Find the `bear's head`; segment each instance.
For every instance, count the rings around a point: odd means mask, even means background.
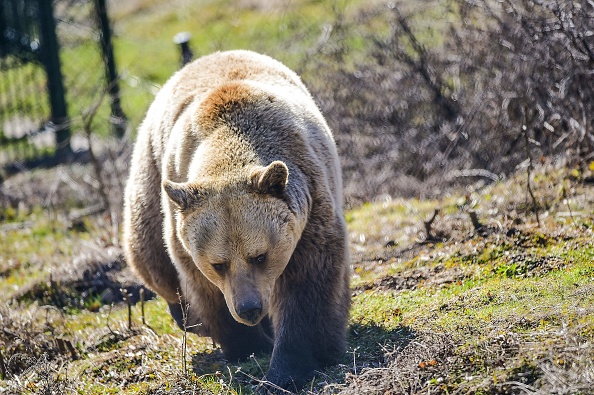
[[[302,228],[286,201],[285,190],[289,175],[287,166],[282,161],[275,161],[267,166],[256,166],[246,178],[219,183],[208,180],[183,183],[163,182],[163,188],[177,208],[177,235],[187,253],[192,257],[194,263],[205,276],[222,291],[231,314],[237,321],[247,325],[256,325],[268,312],[275,283],[285,269],[301,236]]]

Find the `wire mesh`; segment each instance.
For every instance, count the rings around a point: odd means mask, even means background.
[[[39,58],[39,28],[34,19],[37,15],[37,9],[34,1],[3,1],[0,10],[0,25],[1,29],[0,40],[0,163],[4,163],[21,158],[25,159],[39,155],[43,150],[43,137],[38,133],[42,128],[44,121],[48,118],[49,110],[47,102],[42,99],[46,84],[46,78],[42,68],[38,62]]]
[[[0,0],[0,167],[5,168],[16,162],[31,163],[53,155],[56,150],[56,125],[51,123],[52,113],[50,94],[48,87],[48,71],[43,62],[43,39],[40,32],[41,15],[39,5],[41,0]],[[94,120],[90,125],[90,131],[99,135],[108,135],[114,120],[111,115],[110,98],[105,93],[109,86],[106,74],[106,63],[101,44],[102,37],[97,14],[98,0],[53,0],[53,7],[56,37],[58,42],[62,82],[64,87],[68,118],[67,126],[71,132],[71,137],[66,142],[74,152],[86,149],[85,121],[92,111]],[[50,78],[60,78],[55,72]]]

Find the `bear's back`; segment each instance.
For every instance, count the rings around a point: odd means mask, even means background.
[[[293,89],[295,93],[311,98],[307,90],[297,75],[281,63],[267,56],[245,50],[236,50],[232,51],[220,52],[202,57],[187,65],[173,76],[163,87],[166,96],[173,99],[174,110],[170,112],[174,118],[180,114],[176,104],[183,107],[190,102],[200,102],[214,90],[225,84],[241,81],[247,81],[261,86]]]
[[[255,133],[246,137],[256,139],[249,144],[253,147],[263,144],[270,147],[258,151],[268,153],[270,157],[259,157],[264,161],[280,160],[295,161],[300,157],[320,170],[334,198],[337,208],[342,206],[342,186],[339,161],[332,135],[322,115],[310,94],[297,75],[281,63],[267,56],[243,50],[216,53],[200,58],[184,67],[169,80],[158,95],[151,110],[156,114],[161,114],[161,126],[153,129],[153,139],[159,146],[154,149],[164,161],[165,177],[177,181],[186,181],[191,169],[195,152],[211,131],[218,130],[221,122],[232,122],[232,111],[241,111],[235,118],[245,121],[252,117],[261,118],[250,126],[261,125],[266,132],[273,132],[266,136],[259,136]],[[224,148],[226,144],[219,144],[220,149]],[[212,166],[220,166],[213,161]],[[220,163],[227,163],[221,158]]]

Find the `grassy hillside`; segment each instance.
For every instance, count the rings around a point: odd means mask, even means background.
[[[587,175],[551,166],[541,170],[532,183],[539,206],[541,226],[537,225],[523,175],[473,191],[445,196],[440,200],[385,199],[347,211],[353,269],[353,304],[348,332],[348,351],[341,364],[318,374],[306,393],[503,393],[590,393],[594,380],[594,287],[593,188]],[[0,386],[5,393],[24,394],[42,393],[127,394],[252,393],[267,367],[269,356],[262,355],[240,364],[225,361],[209,339],[189,335],[184,349],[184,334],[173,324],[164,301],[145,290],[146,303],[139,302],[141,288],[123,263],[118,245],[114,244],[108,216],[102,214],[78,215],[70,207],[92,205],[96,191],[84,182],[91,169],[61,169],[23,174],[6,181],[4,192],[17,206],[6,205],[2,214],[0,264],[1,325],[0,344],[6,370]],[[54,201],[49,211],[40,207],[48,198]],[[469,212],[475,212],[480,228],[473,226]],[[120,290],[130,295],[130,313]],[[430,225],[426,225],[436,209],[440,210]]]

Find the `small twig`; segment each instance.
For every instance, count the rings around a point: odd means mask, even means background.
[[[356,353],[359,348],[358,346],[357,348],[353,349],[353,371],[356,376],[357,374],[356,355]]]
[[[183,299],[180,292],[177,292],[182,313],[183,332],[182,343],[182,367],[184,376],[187,376],[186,347],[187,347],[187,311],[188,305],[183,303]]]
[[[95,175],[99,184],[99,193],[103,204],[110,214],[110,221],[112,237],[112,242],[116,245],[118,240],[117,233],[117,225],[113,209],[108,195],[106,182],[103,175],[102,166],[97,158],[93,149],[92,136],[92,123],[106,95],[111,88],[108,88],[104,90],[94,104],[91,106],[83,117],[84,122],[83,127],[89,148],[88,149],[89,157],[93,167]]]
[[[539,214],[538,205],[537,201],[532,190],[531,183],[530,178],[531,180],[531,169],[532,165],[530,163],[527,170],[527,189],[530,196],[533,204],[533,208],[536,216],[537,222],[539,227],[541,227],[541,223]]]
[[[69,215],[69,221],[74,222],[82,219],[85,217],[94,215],[103,212],[106,208],[104,203],[100,203],[85,208],[80,210],[75,211],[73,210]]]
[[[528,394],[535,394],[537,393],[534,387],[528,385],[517,381],[506,381],[501,384],[501,386],[506,385],[511,385],[515,387],[516,388],[521,389]]]
[[[477,232],[482,232],[484,228],[484,226],[479,220],[476,211],[472,210],[469,210],[468,213],[474,229]]]
[[[113,303],[111,303],[109,308],[107,317],[106,318],[106,325],[109,331],[112,336],[117,337],[119,334],[120,333],[116,331],[114,332],[111,328],[109,324],[109,321],[111,313],[113,307]]]
[[[0,226],[0,233],[2,233],[17,230],[30,228],[34,226],[36,224],[32,221],[22,221],[24,222],[12,223],[4,224]]]
[[[569,199],[565,198],[567,199],[564,199],[564,202],[567,206],[569,211],[569,215],[572,221],[573,225],[577,227],[577,224],[572,211],[570,204]]]
[[[227,364],[227,369],[229,373],[229,380],[227,384],[226,393],[227,394],[231,393],[230,392],[232,382],[233,378],[233,374],[229,366]]]
[[[67,349],[71,355],[73,361],[78,359],[78,356],[75,349],[72,344],[69,340],[65,340],[65,344]]]
[[[141,320],[143,325],[156,335],[157,335],[156,331],[146,322],[145,313],[145,292],[144,288],[140,288],[139,293],[140,302],[141,308]]]
[[[115,175],[115,178],[118,185],[119,191],[123,191],[125,187],[124,183],[122,181],[123,178],[125,178],[119,168],[117,159],[112,150],[111,147],[108,147],[108,154],[111,161],[112,162]]]
[[[533,166],[533,162],[532,155],[530,149],[530,140],[528,134],[528,130],[526,124],[521,127],[524,140],[525,144],[525,148],[526,154],[528,158],[527,175],[527,190],[531,198],[539,229],[541,226],[541,224],[538,207],[538,203],[534,195],[531,184],[531,174]],[[526,109],[524,112],[524,117],[527,122]]]
[[[4,380],[7,379],[7,375],[6,368],[3,355],[1,349],[0,351],[0,379]]]
[[[426,240],[431,240],[435,239],[431,231],[431,227],[434,221],[439,213],[439,209],[435,209],[433,213],[433,214],[429,220],[423,222],[425,228],[426,236]]]
[[[131,296],[126,289],[122,288],[120,288],[120,292],[122,293],[123,298],[127,305],[128,311],[128,331],[132,331],[132,307],[130,297]]]
[[[103,176],[101,166],[93,150],[92,137],[92,122],[99,109],[105,95],[105,91],[96,103],[90,108],[85,117],[83,128],[89,146],[88,150],[90,159],[99,185],[99,193],[105,208],[111,211],[110,202],[107,193],[106,187]]]
[[[250,356],[250,359],[253,359],[256,365],[260,371],[260,372],[263,376],[265,373],[255,356],[256,355],[252,353]]]
[[[55,341],[58,348],[61,354],[65,354],[68,352],[71,356],[72,360],[76,360],[78,357],[75,349],[70,341],[60,338],[55,338]]]
[[[145,295],[144,288],[140,288],[139,293],[140,302],[141,306],[141,320],[142,324],[146,326],[145,313],[144,305],[145,301]]]

